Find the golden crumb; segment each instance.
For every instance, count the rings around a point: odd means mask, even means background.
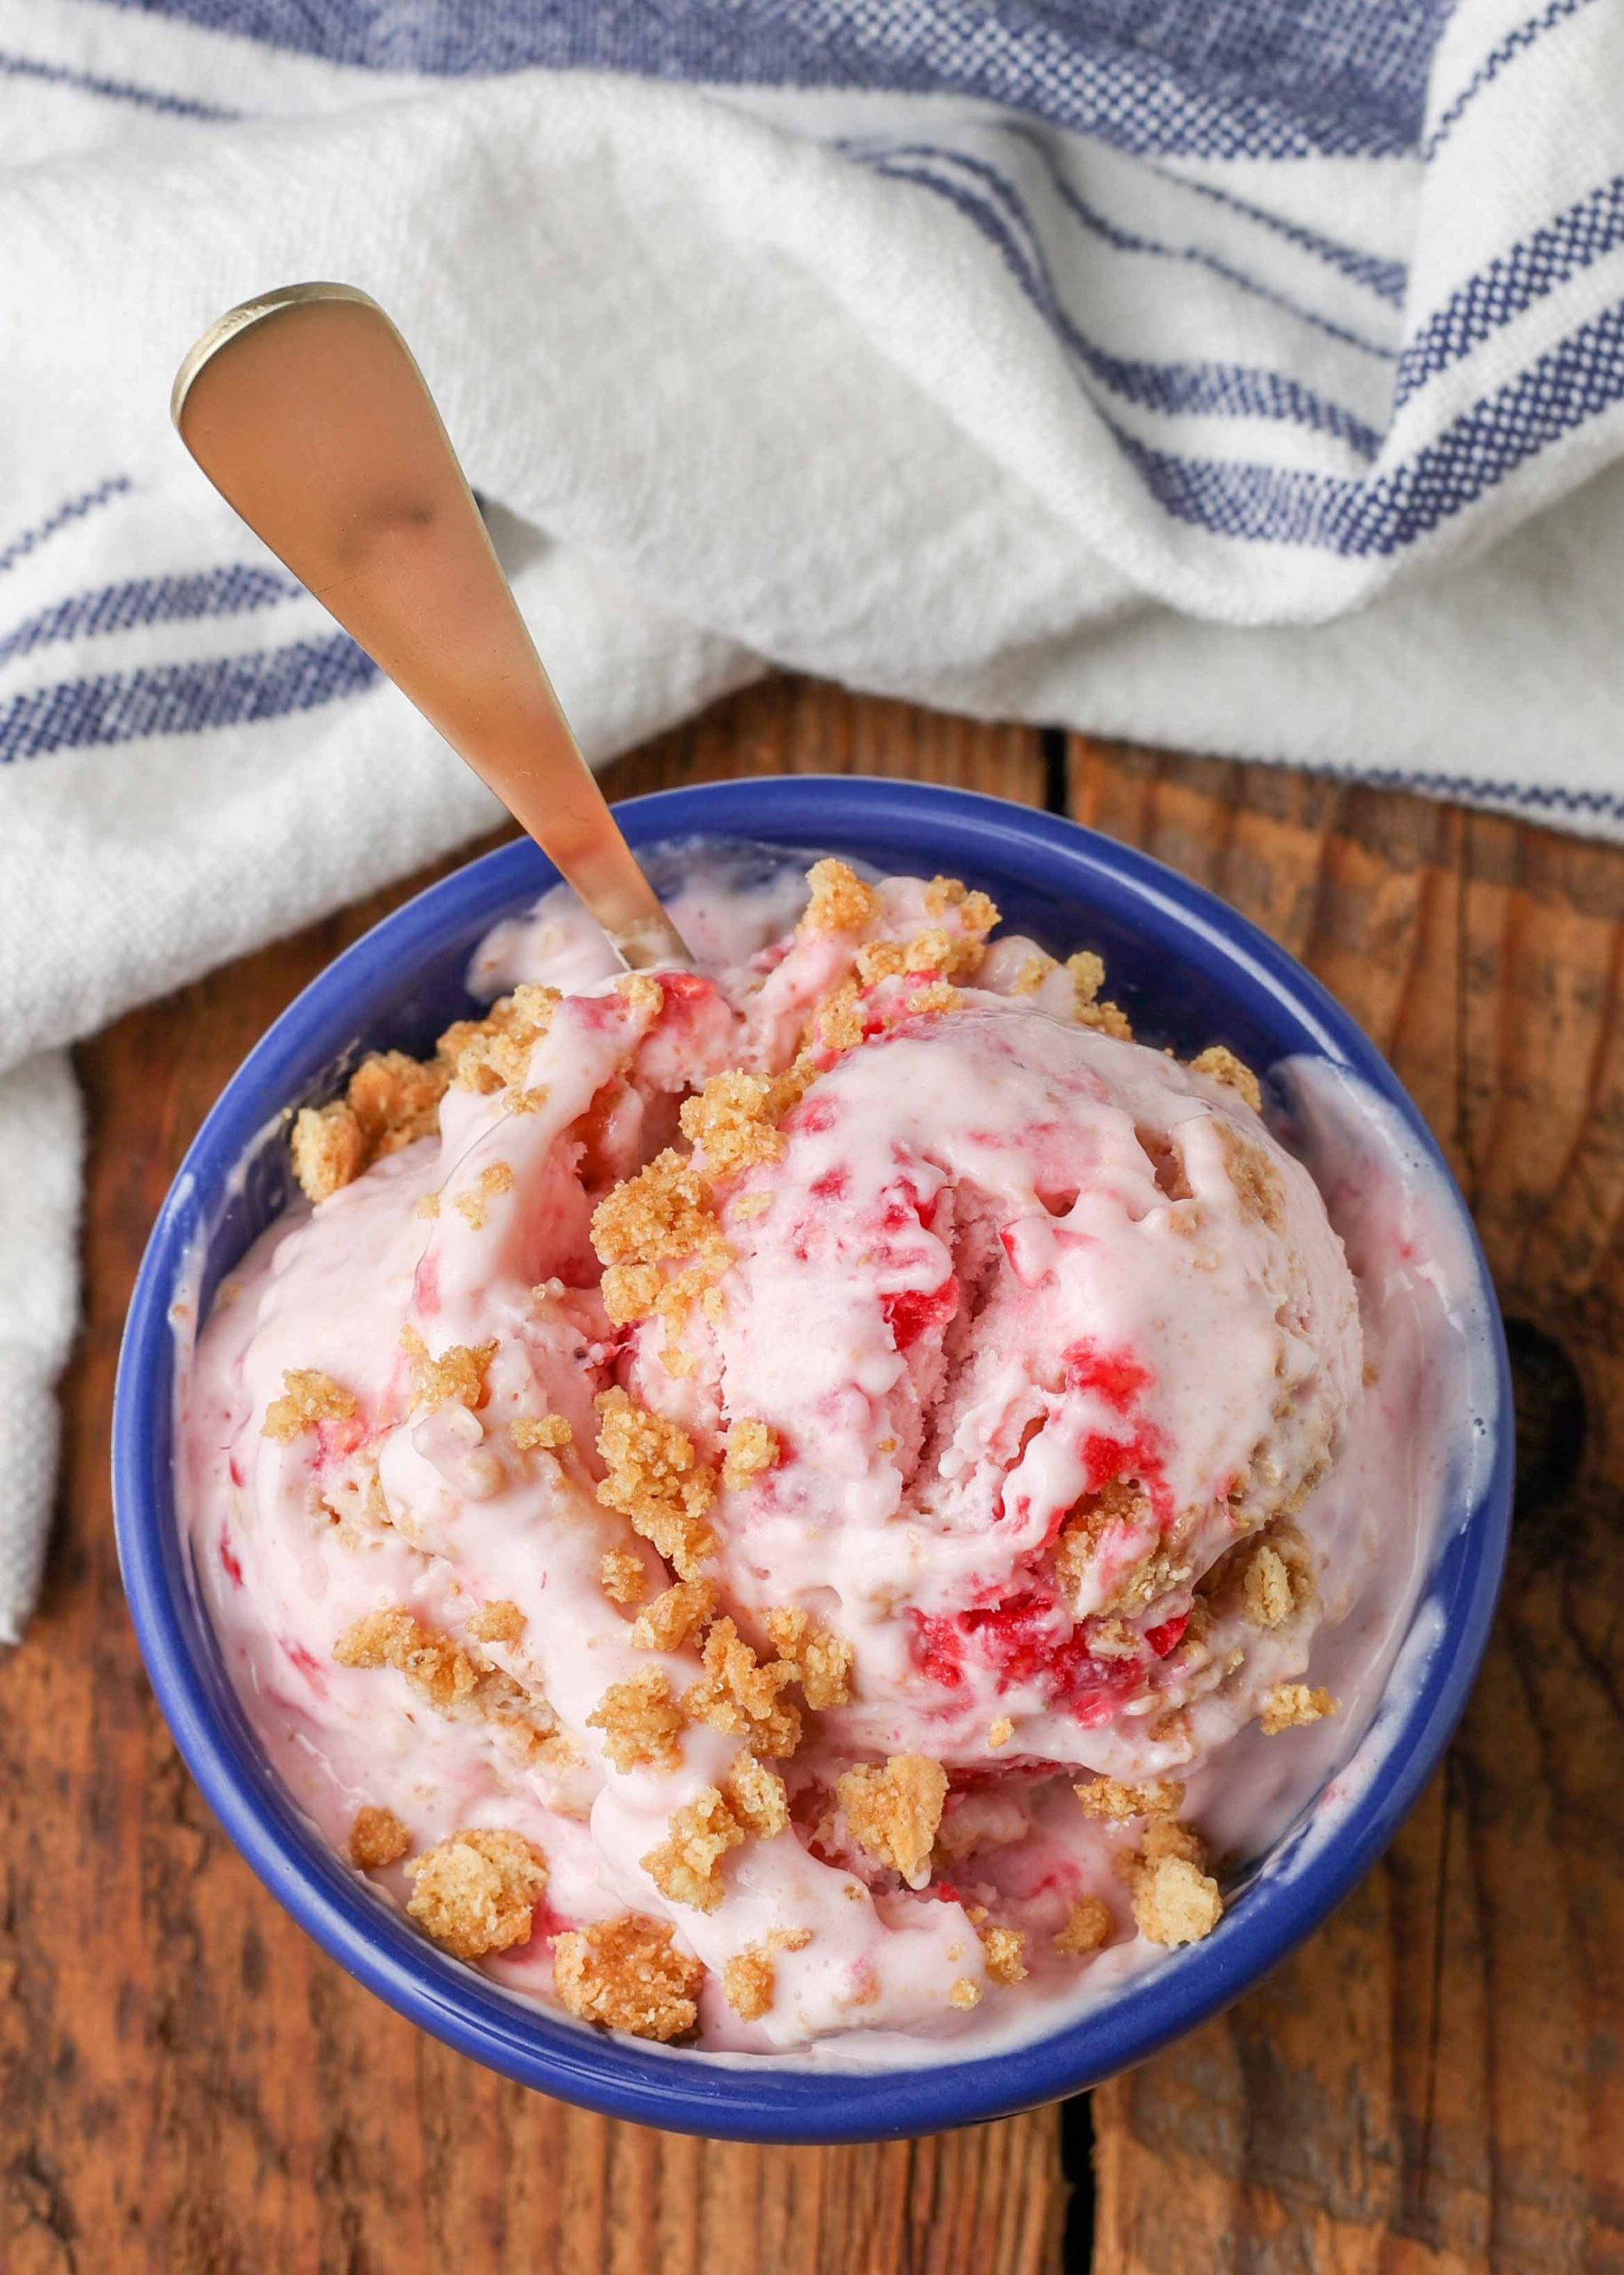
[[[646,1765],[666,1772],[678,1768],[681,1759],[679,1740],[687,1718],[682,1706],[673,1695],[667,1676],[656,1667],[608,1688],[597,1708],[587,1718],[587,1726],[604,1731],[604,1752],[615,1768],[624,1773]]]
[[[770,1191],[757,1191],[742,1195],[731,1204],[732,1216],[742,1221],[750,1220],[765,1214],[772,1206],[776,1195]]]
[[[597,1489],[598,1501],[628,1517],[636,1531],[648,1538],[684,1579],[697,1578],[701,1562],[716,1552],[716,1536],[705,1519],[715,1498],[715,1473],[698,1458],[690,1438],[680,1426],[635,1404],[624,1390],[615,1387],[596,1400],[600,1420],[598,1451],[608,1473]]]
[[[1063,1957],[1087,1957],[1103,1946],[1111,1934],[1112,1920],[1109,1908],[1101,1899],[1090,1896],[1074,1900],[1069,1904],[1066,1921],[1052,1938],[1054,1950]]]
[[[993,1982],[1004,1986],[1011,1986],[1026,1978],[1028,1972],[1024,1960],[1025,1931],[993,1925],[979,1931],[987,1972]]]
[[[350,1078],[344,1098],[320,1108],[303,1108],[296,1119],[291,1138],[292,1163],[297,1179],[309,1199],[318,1203],[349,1183],[374,1161],[433,1132],[437,1128],[439,1102],[446,1086],[448,1070],[439,1064],[419,1062],[397,1050],[369,1056]]]
[[[458,1957],[470,1960],[526,1942],[532,1931],[534,1909],[547,1884],[547,1864],[541,1851],[521,1835],[506,1830],[462,1830],[405,1866],[414,1886],[406,1910],[427,1935]]]
[[[509,1425],[511,1439],[515,1448],[521,1451],[542,1450],[559,1452],[573,1443],[573,1429],[567,1418],[553,1412],[539,1417],[517,1417]]]
[[[1216,1880],[1204,1872],[1197,1863],[1182,1856],[1166,1856],[1144,1863],[1133,1881],[1132,1907],[1136,1926],[1147,1940],[1168,1949],[1202,1940],[1216,1927],[1223,1912],[1222,1900]]]
[[[1294,1602],[1291,1572],[1277,1549],[1264,1542],[1256,1548],[1247,1564],[1243,1579],[1243,1601],[1245,1615],[1249,1624],[1262,1630],[1280,1625],[1292,1614]]]
[[[787,1829],[790,1822],[787,1792],[783,1778],[746,1750],[736,1756],[724,1782],[725,1795],[732,1813],[750,1834],[760,1840],[772,1839]]]
[[[899,1017],[945,1014],[962,1008],[964,999],[957,988],[943,981],[935,981],[909,994],[900,1007]]]
[[[421,1219],[431,1220],[437,1219],[441,1213],[441,1198],[437,1193],[430,1192],[420,1195],[414,1205],[413,1214]]]
[[[798,928],[806,932],[858,931],[871,922],[878,911],[878,896],[872,887],[860,881],[847,864],[832,858],[817,861],[808,873],[810,898]]]
[[[949,2003],[956,2009],[966,2011],[972,2009],[981,2002],[982,1992],[978,1984],[967,1977],[961,1977],[953,1982],[949,1993]]]
[[[729,1425],[721,1474],[723,1486],[733,1492],[745,1489],[757,1476],[775,1466],[780,1456],[780,1443],[776,1434],[762,1420],[743,1417]]]
[[[997,926],[999,912],[989,896],[981,890],[969,890],[958,880],[937,875],[927,885],[924,896],[926,913],[938,918],[956,910],[959,924],[966,932],[985,936]]]
[[[698,1960],[673,1948],[672,1927],[630,1912],[617,1919],[560,1935],[553,1947],[553,1986],[563,2008],[578,2018],[650,2040],[669,2041],[692,2030],[697,2020],[697,1995],[705,1972]]]
[[[366,1145],[354,1114],[342,1100],[319,1108],[303,1107],[295,1119],[291,1138],[291,1166],[297,1181],[308,1199],[318,1204],[354,1180],[366,1163]]]
[[[608,1316],[615,1326],[633,1324],[654,1313],[662,1290],[662,1276],[657,1265],[630,1264],[608,1266],[601,1276],[601,1291]]]
[[[681,1581],[665,1590],[640,1615],[632,1629],[630,1640],[636,1648],[677,1651],[704,1627],[714,1611],[717,1597],[715,1584],[707,1578]]]
[[[1006,1716],[996,1719],[989,1728],[987,1741],[990,1750],[999,1750],[1009,1743],[1014,1735],[1015,1726],[1011,1719]]]
[[[365,1805],[356,1813],[348,1842],[350,1859],[362,1870],[376,1869],[398,1861],[410,1848],[410,1835],[399,1818],[391,1810]]]
[[[1254,1114],[1262,1111],[1262,1090],[1257,1076],[1234,1052],[1222,1044],[1208,1046],[1190,1062],[1191,1071],[1206,1076],[1235,1090]]]
[[[1039,993],[1050,974],[1059,968],[1056,960],[1041,951],[1036,951],[1026,957],[1012,983],[1010,992],[1015,997],[1028,996]],[[1101,965],[1100,978],[1103,978],[1103,967]]]
[[[285,1369],[283,1376],[283,1394],[268,1403],[261,1434],[275,1441],[288,1441],[322,1421],[353,1419],[359,1410],[357,1399],[327,1374],[314,1369]]]
[[[843,1052],[856,1048],[864,1039],[865,1016],[860,990],[856,981],[848,978],[824,997],[815,1011],[808,1027],[808,1041],[831,1052]]]
[[[1087,1816],[1107,1822],[1125,1822],[1138,1816],[1174,1816],[1183,1800],[1184,1787],[1174,1780],[1160,1780],[1139,1788],[1104,1776],[1074,1788]]]
[[[460,1403],[473,1411],[484,1404],[488,1395],[487,1371],[498,1346],[495,1339],[477,1347],[451,1345],[436,1359],[430,1357],[424,1338],[410,1323],[402,1329],[402,1345],[412,1363],[416,1399],[428,1409],[449,1403]]]
[[[628,1549],[605,1551],[600,1561],[600,1583],[605,1593],[611,1600],[625,1606],[635,1605],[641,1600],[647,1591],[647,1577],[643,1560],[634,1552]]]
[[[1068,1595],[1075,1597],[1080,1590],[1101,1540],[1109,1530],[1120,1524],[1140,1531],[1147,1528],[1151,1513],[1149,1496],[1143,1486],[1134,1480],[1114,1479],[1079,1502],[1063,1524],[1055,1552],[1055,1575]],[[1136,1641],[1130,1647],[1136,1655]]]
[[[774,1929],[769,1931],[767,1939],[768,1947],[775,1952],[797,1952],[808,1947],[814,1940],[814,1931],[807,1926],[790,1929]]]
[[[775,1996],[776,1976],[772,1960],[761,1947],[753,1944],[724,1963],[722,1980],[724,1997],[743,2021],[759,2020],[769,2011]]]
[[[1335,1712],[1336,1702],[1325,1688],[1311,1688],[1302,1682],[1281,1682],[1272,1687],[1264,1696],[1260,1720],[1264,1736],[1279,1735],[1290,1728],[1309,1726]]]
[[[592,1221],[592,1241],[601,1261],[607,1265],[636,1261],[652,1263],[714,1251],[720,1235],[706,1183],[691,1163],[673,1149],[665,1149],[641,1171],[616,1186],[596,1208]]]
[[[457,1642],[426,1626],[403,1608],[378,1609],[358,1619],[338,1639],[332,1656],[340,1666],[361,1669],[392,1668],[402,1674],[410,1684],[440,1711],[448,1712],[472,1696],[479,1682],[479,1669]]]
[[[793,1669],[809,1708],[820,1712],[848,1704],[851,1696],[850,1679],[855,1647],[832,1633],[805,1610],[781,1606],[768,1613],[767,1624],[770,1638],[782,1660]]]
[[[657,978],[648,973],[628,972],[618,976],[614,982],[615,991],[632,1010],[657,1019],[663,1012],[665,1005],[665,992]]]
[[[745,1832],[717,1788],[708,1785],[671,1816],[669,1839],[640,1860],[659,1890],[670,1900],[708,1913],[720,1906],[724,1892],[718,1871],[724,1856],[744,1840]]]
[[[940,1763],[921,1755],[891,1756],[883,1768],[857,1766],[837,1780],[837,1792],[852,1839],[878,1862],[896,1869],[911,1886],[922,1888],[928,1880],[930,1854],[941,1820],[948,1787],[947,1775]]]
[[[467,1620],[467,1632],[479,1641],[516,1644],[522,1636],[527,1624],[526,1616],[516,1602],[506,1598],[489,1600]]]
[[[1278,1170],[1257,1145],[1251,1144],[1225,1120],[1215,1124],[1228,1176],[1240,1203],[1242,1216],[1256,1219],[1278,1233],[1285,1225],[1285,1192]]]
[[[1082,950],[1067,958],[1065,968],[1073,980],[1075,1006],[1079,1012],[1095,1003],[1105,979],[1105,968],[1103,959],[1095,952]]]
[[[685,1100],[679,1112],[682,1132],[704,1155],[705,1172],[712,1177],[730,1177],[779,1159],[785,1141],[772,1122],[769,1111],[774,1086],[767,1077],[736,1070],[712,1075],[700,1093]]]
[[[712,1626],[704,1644],[704,1676],[683,1695],[683,1704],[691,1719],[747,1741],[754,1752],[779,1760],[793,1753],[800,1739],[800,1719],[797,1709],[779,1696],[796,1671],[783,1659],[761,1665],[752,1647],[742,1640],[732,1618],[721,1618]]]
[[[491,1163],[482,1170],[474,1185],[457,1196],[453,1204],[474,1231],[482,1229],[487,1219],[489,1203],[495,1197],[512,1191],[515,1184],[514,1173],[510,1164],[504,1161]]]
[[[545,1035],[561,995],[557,989],[527,982],[493,1005],[485,1020],[458,1022],[440,1037],[436,1053],[455,1087],[488,1095],[505,1089],[513,1094],[524,1089],[531,1052]]]

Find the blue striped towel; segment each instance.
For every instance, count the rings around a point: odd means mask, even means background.
[[[1624,49],[1609,0],[0,0],[0,304],[8,311],[0,447],[0,1638],[18,1634],[34,1593],[55,1454],[50,1391],[72,1327],[77,1110],[60,1049],[115,1013],[467,837],[491,818],[486,796],[209,491],[167,431],[167,384],[185,346],[227,303],[300,275],[353,279],[390,307],[421,356],[588,751],[606,756],[777,664],[951,707],[1343,769],[1623,835]]]

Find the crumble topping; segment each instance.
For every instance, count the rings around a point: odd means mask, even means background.
[[[1217,1881],[1206,1872],[1205,1848],[1192,1829],[1171,1818],[1157,1818],[1147,1826],[1140,1848],[1119,1855],[1116,1862],[1129,1888],[1135,1924],[1147,1940],[1169,1949],[1203,1939],[1216,1927],[1224,1909]]]
[[[508,1426],[513,1446],[520,1451],[540,1450],[557,1452],[568,1448],[573,1441],[573,1427],[562,1415],[550,1413],[540,1417],[517,1417]]]
[[[553,1948],[553,1985],[562,2005],[577,2018],[666,2043],[693,2029],[697,2020],[697,1995],[705,1973],[699,1960],[674,1948],[671,1926],[629,1912],[615,1920],[560,1935]]]
[[[1255,1074],[1227,1046],[1217,1044],[1208,1047],[1190,1062],[1191,1071],[1206,1075],[1235,1090],[1254,1114],[1261,1113],[1262,1100],[1261,1085]]]
[[[515,1183],[514,1172],[508,1162],[503,1161],[491,1163],[482,1171],[474,1185],[457,1196],[454,1204],[474,1231],[482,1230],[487,1219],[489,1203],[493,1198],[512,1191]]]
[[[402,1329],[402,1345],[411,1362],[416,1401],[429,1409],[449,1403],[460,1403],[473,1411],[482,1406],[489,1396],[487,1372],[498,1347],[496,1338],[476,1347],[452,1345],[436,1359],[431,1357],[420,1333],[409,1323]]]
[[[1183,1802],[1183,1784],[1173,1780],[1161,1780],[1140,1788],[1104,1776],[1074,1788],[1087,1816],[1106,1822],[1126,1822],[1140,1816],[1174,1816]]]
[[[735,1621],[722,1617],[711,1627],[703,1648],[704,1676],[684,1693],[682,1704],[691,1719],[746,1740],[756,1754],[782,1759],[793,1753],[800,1738],[800,1716],[792,1703],[783,1700],[779,1693],[794,1677],[794,1670],[783,1660],[760,1664],[754,1649],[739,1637]]]
[[[856,1766],[837,1780],[837,1793],[853,1840],[880,1863],[896,1869],[912,1888],[923,1888],[928,1879],[930,1855],[941,1820],[948,1787],[947,1775],[939,1762],[919,1755],[890,1756],[883,1768]]]
[[[586,1718],[588,1726],[604,1732],[604,1752],[615,1768],[625,1773],[644,1765],[669,1772],[681,1765],[680,1736],[688,1717],[673,1694],[665,1671],[654,1667],[608,1688],[597,1708]]]
[[[438,1218],[441,1213],[441,1197],[437,1193],[429,1192],[419,1195],[413,1207],[413,1215],[420,1218],[433,1220]]]
[[[845,862],[831,858],[818,860],[808,873],[810,898],[797,930],[806,933],[861,930],[873,920],[880,905],[874,888],[860,881]]]
[[[986,935],[995,928],[1000,919],[997,905],[982,890],[968,890],[960,881],[938,875],[927,886],[924,898],[927,914],[939,917],[956,910],[960,925],[967,933]]]
[[[1059,968],[1055,959],[1039,949],[1026,957],[1010,986],[1010,994],[1016,998],[1038,994],[1049,974]],[[1103,978],[1103,969],[1102,965],[1100,978]]]
[[[727,1440],[720,1479],[728,1490],[744,1490],[759,1475],[775,1466],[782,1450],[776,1435],[762,1420],[744,1417],[731,1424]]]
[[[601,1394],[595,1401],[600,1417],[598,1451],[608,1473],[596,1489],[598,1501],[628,1517],[636,1531],[649,1540],[684,1580],[697,1578],[701,1561],[716,1553],[716,1535],[705,1519],[715,1497],[715,1473],[699,1459],[686,1431],[636,1405],[623,1389],[616,1388]]]
[[[650,1264],[697,1255],[723,1264],[731,1260],[712,1207],[707,1183],[689,1161],[667,1147],[643,1169],[616,1185],[598,1205],[592,1218],[591,1235],[599,1260],[607,1265],[633,1262]]]
[[[867,986],[885,978],[930,972],[949,980],[971,976],[978,967],[985,952],[985,941],[971,934],[955,935],[939,927],[923,930],[904,940],[885,939],[860,948],[856,962],[857,976]]]
[[[615,1326],[629,1325],[654,1313],[665,1283],[657,1266],[642,1263],[607,1266],[602,1274],[600,1289],[609,1318]]]
[[[1137,1481],[1118,1478],[1111,1480],[1083,1497],[1063,1521],[1055,1549],[1055,1577],[1073,1598],[1079,1592],[1098,1545],[1107,1531],[1118,1523],[1140,1531],[1147,1526],[1151,1513],[1148,1492]]]
[[[506,1089],[512,1096],[522,1092],[531,1052],[545,1035],[561,997],[557,988],[525,982],[494,1004],[484,1020],[457,1022],[440,1037],[436,1055],[449,1068],[452,1086],[488,1096]]]
[[[487,1602],[469,1618],[466,1624],[468,1632],[480,1641],[513,1644],[521,1640],[527,1624],[526,1616],[515,1601],[506,1599],[497,1599]]]
[[[736,1756],[724,1784],[725,1796],[731,1812],[747,1832],[760,1840],[770,1839],[785,1831],[790,1822],[787,1792],[783,1778],[746,1750]]]
[[[761,1945],[752,1945],[725,1962],[722,1979],[724,1997],[741,2019],[751,2022],[760,2018],[769,2011],[775,1996],[776,1973],[772,1959]]]
[[[359,1411],[358,1400],[327,1374],[314,1369],[283,1369],[283,1393],[267,1405],[261,1434],[277,1441],[289,1441],[322,1420],[348,1420]]]
[[[643,1560],[633,1551],[626,1549],[607,1551],[601,1557],[600,1566],[600,1583],[606,1595],[618,1604],[628,1606],[639,1603],[646,1592],[647,1580]]]
[[[434,1706],[444,1712],[471,1698],[479,1683],[479,1672],[470,1656],[454,1640],[425,1625],[403,1608],[376,1610],[355,1622],[338,1639],[332,1656],[340,1666],[362,1669],[394,1668]]]
[[[848,1704],[851,1698],[850,1679],[855,1647],[833,1634],[806,1610],[782,1606],[768,1612],[767,1629],[782,1662],[794,1671],[809,1709],[822,1711]]]
[[[987,1743],[990,1750],[999,1750],[1010,1741],[1014,1735],[1015,1726],[1012,1720],[1007,1716],[1000,1716],[994,1720],[990,1727],[987,1736]]]
[[[703,1152],[708,1175],[728,1177],[779,1160],[785,1142],[769,1117],[775,1084],[767,1077],[737,1070],[712,1075],[699,1094],[684,1101],[680,1109],[680,1126],[689,1142]]]
[[[1248,1143],[1228,1122],[1220,1121],[1216,1127],[1229,1178],[1239,1200],[1243,1215],[1260,1220],[1271,1230],[1279,1232],[1285,1228],[1285,1191],[1278,1170],[1257,1146]]]
[[[1101,999],[1099,992],[1105,980],[1105,969],[1103,960],[1093,951],[1081,950],[1066,960],[1066,968],[1074,983],[1073,1016],[1077,1023],[1123,1041],[1133,1041],[1131,1024],[1118,1004]]]
[[[351,1076],[343,1097],[320,1107],[301,1109],[294,1122],[291,1143],[294,1175],[307,1197],[317,1204],[349,1183],[375,1161],[437,1130],[439,1102],[446,1087],[449,1069],[442,1064],[420,1062],[396,1050],[369,1056]]]
[[[1263,1735],[1273,1736],[1293,1728],[1310,1725],[1335,1712],[1336,1703],[1327,1690],[1298,1681],[1277,1683],[1264,1696],[1260,1720]]]
[[[641,1614],[633,1625],[630,1640],[636,1648],[677,1651],[702,1629],[713,1614],[717,1600],[717,1588],[712,1580],[702,1578],[680,1582],[664,1591]]]
[[[431,1938],[463,1960],[474,1960],[527,1941],[532,1931],[534,1910],[547,1885],[547,1862],[540,1850],[519,1834],[506,1830],[462,1830],[405,1866],[414,1886],[406,1910]]]
[[[1088,1896],[1074,1900],[1069,1904],[1066,1920],[1052,1939],[1055,1951],[1062,1957],[1087,1957],[1103,1946],[1110,1937],[1113,1922],[1108,1906],[1098,1897]]]
[[[1264,1543],[1256,1549],[1246,1570],[1243,1582],[1244,1613],[1251,1624],[1263,1630],[1281,1624],[1294,1608],[1291,1577],[1284,1560],[1273,1547]]]
[[[998,1925],[979,1929],[986,1970],[994,1983],[1009,1988],[1027,1977],[1028,1971],[1024,1960],[1025,1932]]]
[[[980,2004],[982,1994],[979,1985],[972,1978],[961,1977],[955,1980],[949,1992],[949,2004],[957,2009],[967,2012]]]
[[[665,992],[657,976],[643,972],[625,972],[617,977],[613,984],[616,992],[632,1010],[656,1019],[663,1014],[665,1004]]]
[[[400,1819],[387,1808],[364,1806],[358,1810],[352,1827],[348,1844],[350,1858],[360,1869],[368,1870],[386,1866],[405,1856],[410,1845],[410,1835]]]
[[[670,1817],[670,1838],[640,1860],[661,1892],[671,1900],[706,1912],[713,1912],[720,1904],[724,1893],[718,1870],[728,1850],[743,1844],[746,1834],[717,1787],[707,1786]]]

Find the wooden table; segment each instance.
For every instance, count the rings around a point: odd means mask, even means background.
[[[0,1672],[0,2265],[7,2275],[292,2275],[453,2269],[466,2275],[1026,2275],[1092,2267],[1100,2275],[1615,2274],[1624,2268],[1624,856],[1494,818],[1296,775],[978,726],[784,682],[754,690],[612,770],[614,794],[712,776],[786,770],[879,771],[960,784],[1069,810],[1214,887],[1304,959],[1358,1015],[1432,1121],[1474,1205],[1512,1324],[1524,1447],[1509,1590],[1485,1677],[1451,1757],[1387,1859],[1300,1956],[1224,2019],[1085,2103],[967,2133],[873,2149],[771,2151],[697,2143],[605,2121],[507,2086],[416,2033],[325,1960],[268,1899],[218,1832],[180,1767],[148,1694],[119,1595],[107,1489],[107,1418],[121,1321],[147,1228],[179,1154],[226,1074],[290,995],[410,884],[127,1018],[78,1054],[92,1120],[85,1325],[70,1376],[62,1510],[39,1622]]]

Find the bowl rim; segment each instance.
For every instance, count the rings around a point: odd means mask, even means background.
[[[115,1537],[131,1617],[154,1692],[185,1763],[229,1839],[267,1888],[322,1950],[410,2021],[510,2079],[611,2116],[719,2138],[808,2144],[898,2137],[1001,2117],[1059,2098],[1134,2064],[1223,2008],[1304,1941],[1370,1868],[1418,1797],[1459,1722],[1485,1650],[1509,1545],[1513,1454],[1510,1376],[1499,1308],[1477,1231],[1435,1138],[1382,1057],[1319,982],[1237,910],[1156,860],[1055,814],[972,792],[879,778],[805,775],[687,786],[624,801],[617,810],[633,841],[749,834],[789,845],[862,840],[864,821],[923,826],[922,843],[957,834],[970,855],[994,838],[1021,861],[1063,864],[1082,907],[1090,881],[1143,905],[1287,1005],[1330,1058],[1350,1068],[1385,1098],[1439,1177],[1477,1273],[1498,1392],[1492,1465],[1478,1499],[1443,1540],[1466,1558],[1464,1598],[1388,1741],[1385,1767],[1329,1842],[1299,1873],[1258,1880],[1214,1937],[1163,1959],[1081,2016],[1012,2047],[904,2068],[816,2070],[644,2045],[540,2009],[437,1951],[320,1842],[263,1760],[249,1760],[211,1702],[202,1655],[217,1648],[192,1590],[155,1438],[156,1401],[172,1398],[174,1341],[169,1314],[194,1233],[198,1197],[218,1191],[273,1112],[286,1106],[300,1038],[378,974],[410,971],[413,956],[471,917],[545,889],[557,874],[527,839],[507,843],[424,889],[338,956],[284,1010],[230,1077],[192,1140],[155,1224],[133,1290],[120,1353],[111,1434]]]

